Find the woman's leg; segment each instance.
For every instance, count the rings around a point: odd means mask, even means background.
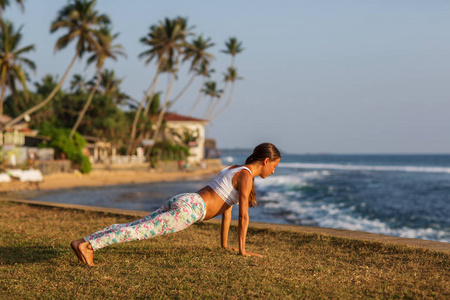
[[[167,203],[166,204],[162,206],[153,212],[146,216],[142,218],[129,223],[117,224],[113,224],[102,229],[90,235],[93,235],[100,236],[106,233],[109,233],[114,232],[124,227],[136,225],[147,221],[152,219],[159,214],[163,212],[168,210]]]
[[[195,222],[203,219],[206,212],[205,205],[202,198],[198,194],[192,193],[190,194],[181,194],[174,197],[168,201],[165,205],[154,212],[143,218],[126,224],[114,224],[103,229],[84,238],[92,246],[93,250],[97,250],[109,245],[130,241],[144,239],[148,239],[160,235],[179,231],[189,226]]]

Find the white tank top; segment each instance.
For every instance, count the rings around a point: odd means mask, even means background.
[[[214,180],[207,185],[210,187],[229,205],[231,206],[235,204],[239,204],[239,193],[233,186],[232,181],[234,174],[244,169],[248,171],[252,174],[250,170],[244,166],[240,166],[242,167],[237,167],[230,169],[227,167],[221,170]]]

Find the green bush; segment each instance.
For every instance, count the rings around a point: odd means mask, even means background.
[[[83,173],[88,173],[92,170],[92,166],[88,158],[82,152],[83,147],[86,143],[86,141],[79,133],[75,133],[72,139],[69,138],[70,129],[64,128],[57,128],[53,127],[49,124],[45,124],[41,129],[40,134],[51,137],[51,141],[49,143],[39,145],[42,147],[51,148],[55,148],[55,154],[60,157],[64,153],[67,158],[73,163],[74,168],[78,169]]]
[[[92,169],[92,165],[88,158],[84,155],[81,155],[80,172],[85,174],[90,173]]]
[[[166,161],[182,159],[190,155],[189,148],[184,146],[174,144],[169,141],[166,141],[168,140],[156,143],[152,150],[151,157],[157,157],[157,159]]]

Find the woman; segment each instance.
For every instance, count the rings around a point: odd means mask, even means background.
[[[83,238],[72,242],[71,246],[80,261],[90,266],[94,266],[93,259],[93,252],[109,245],[133,240],[148,239],[158,235],[179,231],[199,221],[208,220],[222,214],[221,239],[221,248],[236,250],[242,255],[251,256],[262,256],[245,250],[246,235],[249,222],[248,208],[256,205],[254,178],[258,176],[265,178],[272,175],[281,158],[280,151],[271,143],[264,143],[257,146],[247,159],[244,166],[233,166],[224,168],[212,182],[195,193],[180,194],[172,198],[162,207],[141,219],[125,224],[114,224]],[[233,204],[239,204],[239,219],[238,223],[239,249],[227,247],[228,234],[231,218],[231,212]]]

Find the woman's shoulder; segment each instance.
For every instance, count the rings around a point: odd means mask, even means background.
[[[229,170],[235,170],[235,172],[233,172],[233,177],[237,176],[241,178],[241,179],[248,178],[246,177],[252,178],[252,173],[250,169],[247,166],[243,165],[235,165],[230,167],[229,166]]]
[[[250,173],[251,175],[251,170],[245,165],[233,165],[228,167],[227,166],[226,170],[235,171],[235,173],[238,173],[242,171],[243,170],[249,171],[244,173]]]
[[[241,165],[230,165],[232,166],[228,166],[227,169],[229,169],[229,170],[237,168],[243,166]]]
[[[249,168],[245,165],[233,165],[226,168],[230,170],[237,168],[247,169]]]

